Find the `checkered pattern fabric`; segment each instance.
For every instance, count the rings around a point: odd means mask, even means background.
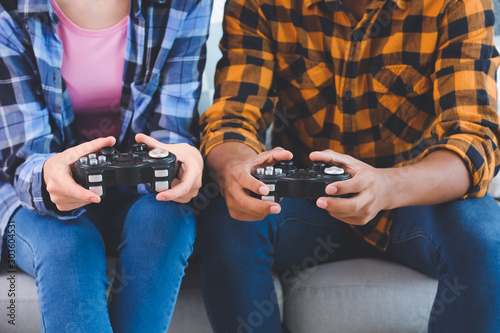
[[[378,168],[397,167],[415,163],[437,149],[451,150],[458,154],[468,167],[473,185],[467,195],[471,197],[484,195],[493,176],[500,167],[500,152],[497,147],[500,139],[499,118],[496,112],[497,97],[495,75],[500,59],[493,45],[494,16],[491,0],[372,0],[360,22],[356,20],[338,0],[229,0],[226,8],[222,45],[223,57],[217,67],[215,104],[202,115],[202,151],[205,156],[214,146],[227,141],[244,142],[259,152],[263,150],[266,130],[274,120],[273,146],[281,146],[292,151],[297,163],[307,165],[310,151],[329,149],[355,157]],[[384,211],[367,225],[356,229],[370,243],[382,249],[388,246],[393,211]]]
[[[63,216],[44,205],[42,186],[42,171],[44,162],[53,154],[75,145],[76,131],[71,103],[60,72],[63,51],[61,42],[56,35],[55,27],[59,22],[48,0],[0,0],[0,219],[1,235],[13,211],[21,205],[37,213],[68,219],[83,212],[81,208]],[[212,4],[212,0],[132,0],[131,5],[127,37],[121,106],[122,128],[118,148],[122,151],[129,151],[136,133],[145,133],[165,143],[178,143],[183,142],[196,145],[199,139],[197,105],[201,88],[201,75],[205,62],[205,42],[207,38]]]

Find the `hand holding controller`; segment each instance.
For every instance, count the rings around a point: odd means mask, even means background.
[[[112,147],[104,147],[98,152],[89,154],[81,158],[71,165],[71,169],[75,181],[85,188],[86,188],[102,197],[105,193],[105,187],[110,186],[133,186],[143,183],[150,183],[153,191],[159,192],[170,189],[172,181],[176,176],[178,170],[176,160],[176,156],[168,151],[160,148],[156,148],[151,150],[143,143],[133,145],[131,150],[127,153],[121,153],[117,151]]]
[[[265,168],[258,168],[252,175],[267,185],[270,193],[266,196],[256,194],[252,192],[251,195],[262,200],[278,202],[281,198],[286,197],[302,199],[316,199],[323,196],[327,196],[325,192],[326,186],[334,182],[346,180],[352,177],[341,168],[333,166],[327,167],[325,163],[315,161],[310,169],[299,169],[293,165],[293,161],[281,161],[273,166],[269,166]]]

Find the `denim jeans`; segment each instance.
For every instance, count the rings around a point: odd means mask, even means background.
[[[429,275],[437,277],[439,282],[434,306],[429,316],[429,332],[464,332],[499,333],[500,329],[500,208],[490,195],[477,199],[459,200],[433,206],[407,207],[398,209],[391,230],[391,241],[388,251],[382,252],[365,243],[348,225],[333,218],[325,211],[316,207],[311,201],[285,198],[281,203],[282,211],[277,215],[268,215],[264,220],[255,222],[243,222],[232,219],[229,215],[224,200],[219,198],[212,201],[200,222],[203,291],[206,306],[213,329],[216,333],[249,331],[250,316],[264,304],[276,303],[272,277],[273,270],[286,282],[290,275],[298,273],[306,258],[314,257],[321,263],[361,257],[375,257],[389,259]],[[252,332],[281,332],[280,313],[276,310],[267,312],[264,321],[250,327]]]
[[[147,333],[166,332],[172,316],[180,285],[188,259],[192,252],[195,235],[195,218],[185,206],[172,202],[158,202],[153,194],[130,196],[121,194],[117,191],[109,191],[100,204],[89,205],[87,212],[74,220],[62,221],[51,217],[36,215],[21,207],[10,220],[15,223],[16,237],[16,265],[36,279],[41,317],[42,332],[88,332],[93,333],[122,332]],[[108,286],[106,255],[119,255],[116,270],[110,273],[115,276],[108,300],[105,294]]]

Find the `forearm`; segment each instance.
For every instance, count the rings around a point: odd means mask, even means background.
[[[470,175],[462,159],[456,154],[450,151],[442,150],[437,150],[416,164],[399,168],[384,169],[380,170],[387,176],[388,182],[388,209],[400,207],[419,205],[430,205],[437,204],[460,198],[467,193],[471,185]]]

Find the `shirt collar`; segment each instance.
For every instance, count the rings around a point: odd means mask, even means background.
[[[380,1],[384,2],[387,1],[391,1],[395,2],[398,7],[402,10],[404,10],[408,9],[409,3],[412,0],[371,0],[374,1]],[[338,3],[341,1],[337,0],[304,0],[305,7],[309,7],[315,4],[323,1],[324,2],[329,3],[327,2],[334,3]],[[332,7],[336,7],[335,5]]]
[[[41,13],[48,12],[51,10],[50,0],[18,0],[18,12],[27,16],[31,14]],[[148,1],[153,3],[157,3],[161,4],[166,2],[169,0],[145,0],[143,1]],[[137,6],[134,8],[140,8],[141,3],[143,0],[132,0]]]

